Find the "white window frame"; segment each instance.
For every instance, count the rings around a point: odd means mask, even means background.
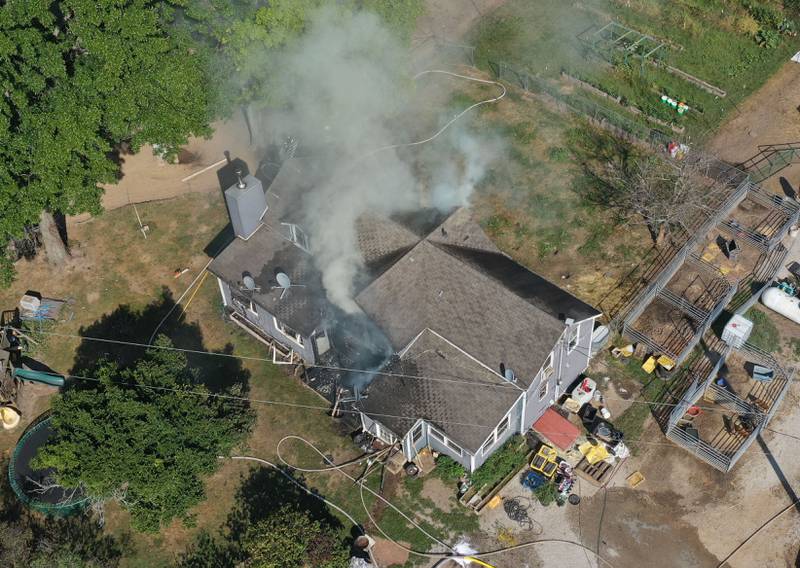
[[[295,343],[301,347],[304,347],[304,343],[302,335],[300,335],[297,331],[295,336],[291,335],[285,331],[285,325],[279,322],[276,317],[273,316],[273,320],[275,328],[283,335],[287,338]]]
[[[540,383],[538,391],[538,400],[543,400],[547,396],[549,389],[549,382],[545,379]]]
[[[429,427],[429,435],[441,443],[446,444],[446,437],[442,433],[435,429],[431,427]]]
[[[483,445],[481,450],[483,455],[486,456],[488,455],[490,450],[494,445],[496,441],[494,432],[493,431],[488,440]]]
[[[578,347],[580,340],[580,324],[575,324],[568,330],[567,348],[567,352],[571,353]]]
[[[422,422],[412,429],[410,439],[413,446],[422,439],[424,434],[424,428]]]
[[[258,316],[258,311],[256,305],[252,299],[249,299],[249,304],[247,308],[250,312],[256,316]]]
[[[503,418],[498,425],[492,432],[489,437],[483,445],[481,449],[482,453],[484,456],[488,455],[489,451],[497,442],[504,433],[509,429],[511,424],[510,419],[511,418],[510,413],[503,417]]]
[[[506,415],[499,424],[496,429],[496,438],[499,439],[510,427],[510,415]]]
[[[396,438],[392,432],[385,428],[380,425],[382,424],[375,422],[376,437],[386,443],[391,444],[395,444]]]
[[[452,451],[456,453],[460,458],[463,454],[463,449],[457,444],[448,438],[446,440],[446,446]]]
[[[542,376],[545,380],[551,376],[555,369],[554,364],[554,354],[552,351],[548,356],[542,368]]]

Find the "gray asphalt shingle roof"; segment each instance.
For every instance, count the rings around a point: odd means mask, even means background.
[[[271,313],[282,323],[307,336],[317,329],[326,312],[327,305],[319,274],[310,255],[280,234],[271,226],[263,226],[246,241],[236,238],[214,259],[209,267],[211,272],[230,284],[233,293],[245,298],[250,298]],[[273,289],[277,284],[276,276],[277,272],[285,272],[295,286],[288,289],[281,300],[281,289]],[[252,275],[259,290],[255,292],[244,291],[241,286],[244,271]]]
[[[492,369],[500,369],[501,364],[513,370],[521,383],[526,386],[530,384],[565,329],[564,317],[571,317],[578,321],[597,315],[597,311],[516,263],[501,253],[453,246],[429,239],[424,240],[357,295],[356,301],[386,334],[395,349],[399,350],[406,346],[421,329],[430,328]]]
[[[383,369],[387,372],[423,378],[377,375],[366,390],[366,396],[356,405],[365,413],[374,417],[401,437],[416,423],[416,419],[400,418],[395,416],[409,416],[423,418],[465,449],[475,454],[493,430],[523,392],[479,363],[449,342],[430,330],[424,330],[401,357],[394,359]],[[464,381],[474,383],[474,387],[463,385]]]

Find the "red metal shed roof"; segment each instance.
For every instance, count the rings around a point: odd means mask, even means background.
[[[563,450],[569,449],[580,434],[579,428],[570,422],[553,409],[549,407],[545,412],[533,425],[533,429],[544,436],[559,448]]]

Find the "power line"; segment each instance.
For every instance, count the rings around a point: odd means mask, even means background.
[[[112,384],[122,386],[191,395],[207,398],[216,398],[243,402],[288,407],[306,410],[315,410],[327,413],[331,409],[327,406],[312,405],[285,401],[266,399],[258,399],[234,395],[151,385],[147,385],[139,383],[111,380]],[[44,374],[99,383],[105,382],[101,378],[41,371]],[[438,423],[459,426],[490,429],[497,425],[491,425],[445,420],[439,420]],[[677,446],[671,443],[657,442],[648,442],[640,439],[623,439],[624,444],[634,444],[673,447]],[[421,418],[417,416],[370,412],[369,415],[378,417],[404,419],[416,421]],[[339,409],[339,412],[353,414],[363,414],[360,410]],[[548,431],[548,434],[571,434],[570,432],[556,431]],[[777,431],[772,432],[794,438],[796,437]],[[766,455],[773,455],[773,453],[761,450]]]
[[[156,349],[189,353],[199,355],[215,356],[248,361],[273,363],[272,358],[239,355],[167,346],[151,345],[136,342],[70,334],[37,330],[32,330],[30,333],[105,343],[150,349]],[[451,374],[452,379],[375,370],[361,369],[328,365],[305,365],[306,367],[340,372],[373,375],[462,384],[473,387],[520,390],[517,385],[499,383],[495,384],[472,381],[460,375]],[[604,399],[628,402],[632,404],[644,404],[654,407],[676,407],[682,403],[659,402],[627,399],[620,397],[610,396],[603,394]],[[704,411],[753,416],[766,416],[768,412],[762,412],[755,409],[751,412],[736,412],[708,406],[692,405]]]

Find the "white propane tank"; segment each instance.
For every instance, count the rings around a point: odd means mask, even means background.
[[[761,297],[761,301],[765,306],[791,320],[796,323],[800,323],[800,299],[790,295],[776,287],[770,287],[764,291]]]

